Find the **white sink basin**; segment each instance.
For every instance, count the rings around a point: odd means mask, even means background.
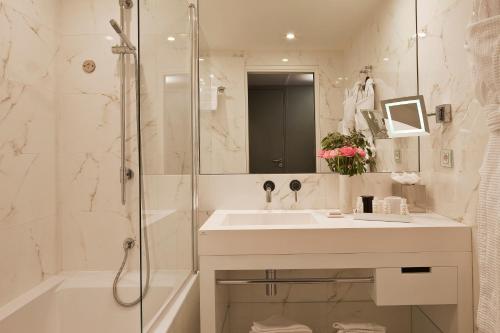
[[[225,215],[220,225],[225,226],[258,226],[260,225],[265,226],[278,225],[302,225],[317,224],[319,223],[312,213],[302,212],[276,212],[272,213],[266,212],[256,212],[254,213],[238,213]]]
[[[328,218],[325,210],[219,210],[214,212],[199,230],[199,255],[295,254],[308,253],[368,253],[377,252],[384,253],[396,251],[403,252],[464,251],[470,251],[470,228],[452,220],[432,214],[414,214],[412,223],[356,220],[350,215],[338,218]]]

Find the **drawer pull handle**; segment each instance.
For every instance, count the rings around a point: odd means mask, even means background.
[[[401,273],[403,274],[422,273],[431,273],[431,267],[402,267],[401,269]]]

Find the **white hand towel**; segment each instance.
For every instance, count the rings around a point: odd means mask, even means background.
[[[305,325],[300,324],[287,318],[277,315],[275,315],[263,321],[259,322],[254,322],[252,328],[252,333],[312,333],[311,329]]]
[[[386,328],[382,326],[372,323],[341,323],[337,322],[333,324],[333,329],[337,329],[337,333],[355,333],[359,332],[368,333],[386,333]]]
[[[203,111],[216,111],[218,107],[218,94],[217,87],[204,87],[200,88],[200,110]]]

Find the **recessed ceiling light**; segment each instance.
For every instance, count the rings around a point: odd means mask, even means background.
[[[293,32],[289,32],[286,34],[286,38],[289,40],[291,40],[295,39],[295,34]]]
[[[105,36],[105,39],[111,41],[115,40],[114,39],[113,37],[108,35],[109,36]]]
[[[171,36],[170,36],[166,39],[171,42],[172,42],[176,40],[175,37]]]
[[[382,61],[388,62],[389,60],[390,59],[386,57],[382,59],[384,60]]]
[[[202,58],[199,58],[199,61],[204,61],[206,59]]]
[[[210,78],[214,78],[215,77],[214,74],[210,74],[210,76],[209,74]]]
[[[284,58],[283,57],[282,62],[287,62],[290,60],[288,58]]]

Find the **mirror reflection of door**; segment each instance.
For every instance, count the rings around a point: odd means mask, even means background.
[[[248,73],[248,118],[249,140],[249,161],[250,173],[316,173],[315,138],[315,110],[314,73],[290,73]]]

